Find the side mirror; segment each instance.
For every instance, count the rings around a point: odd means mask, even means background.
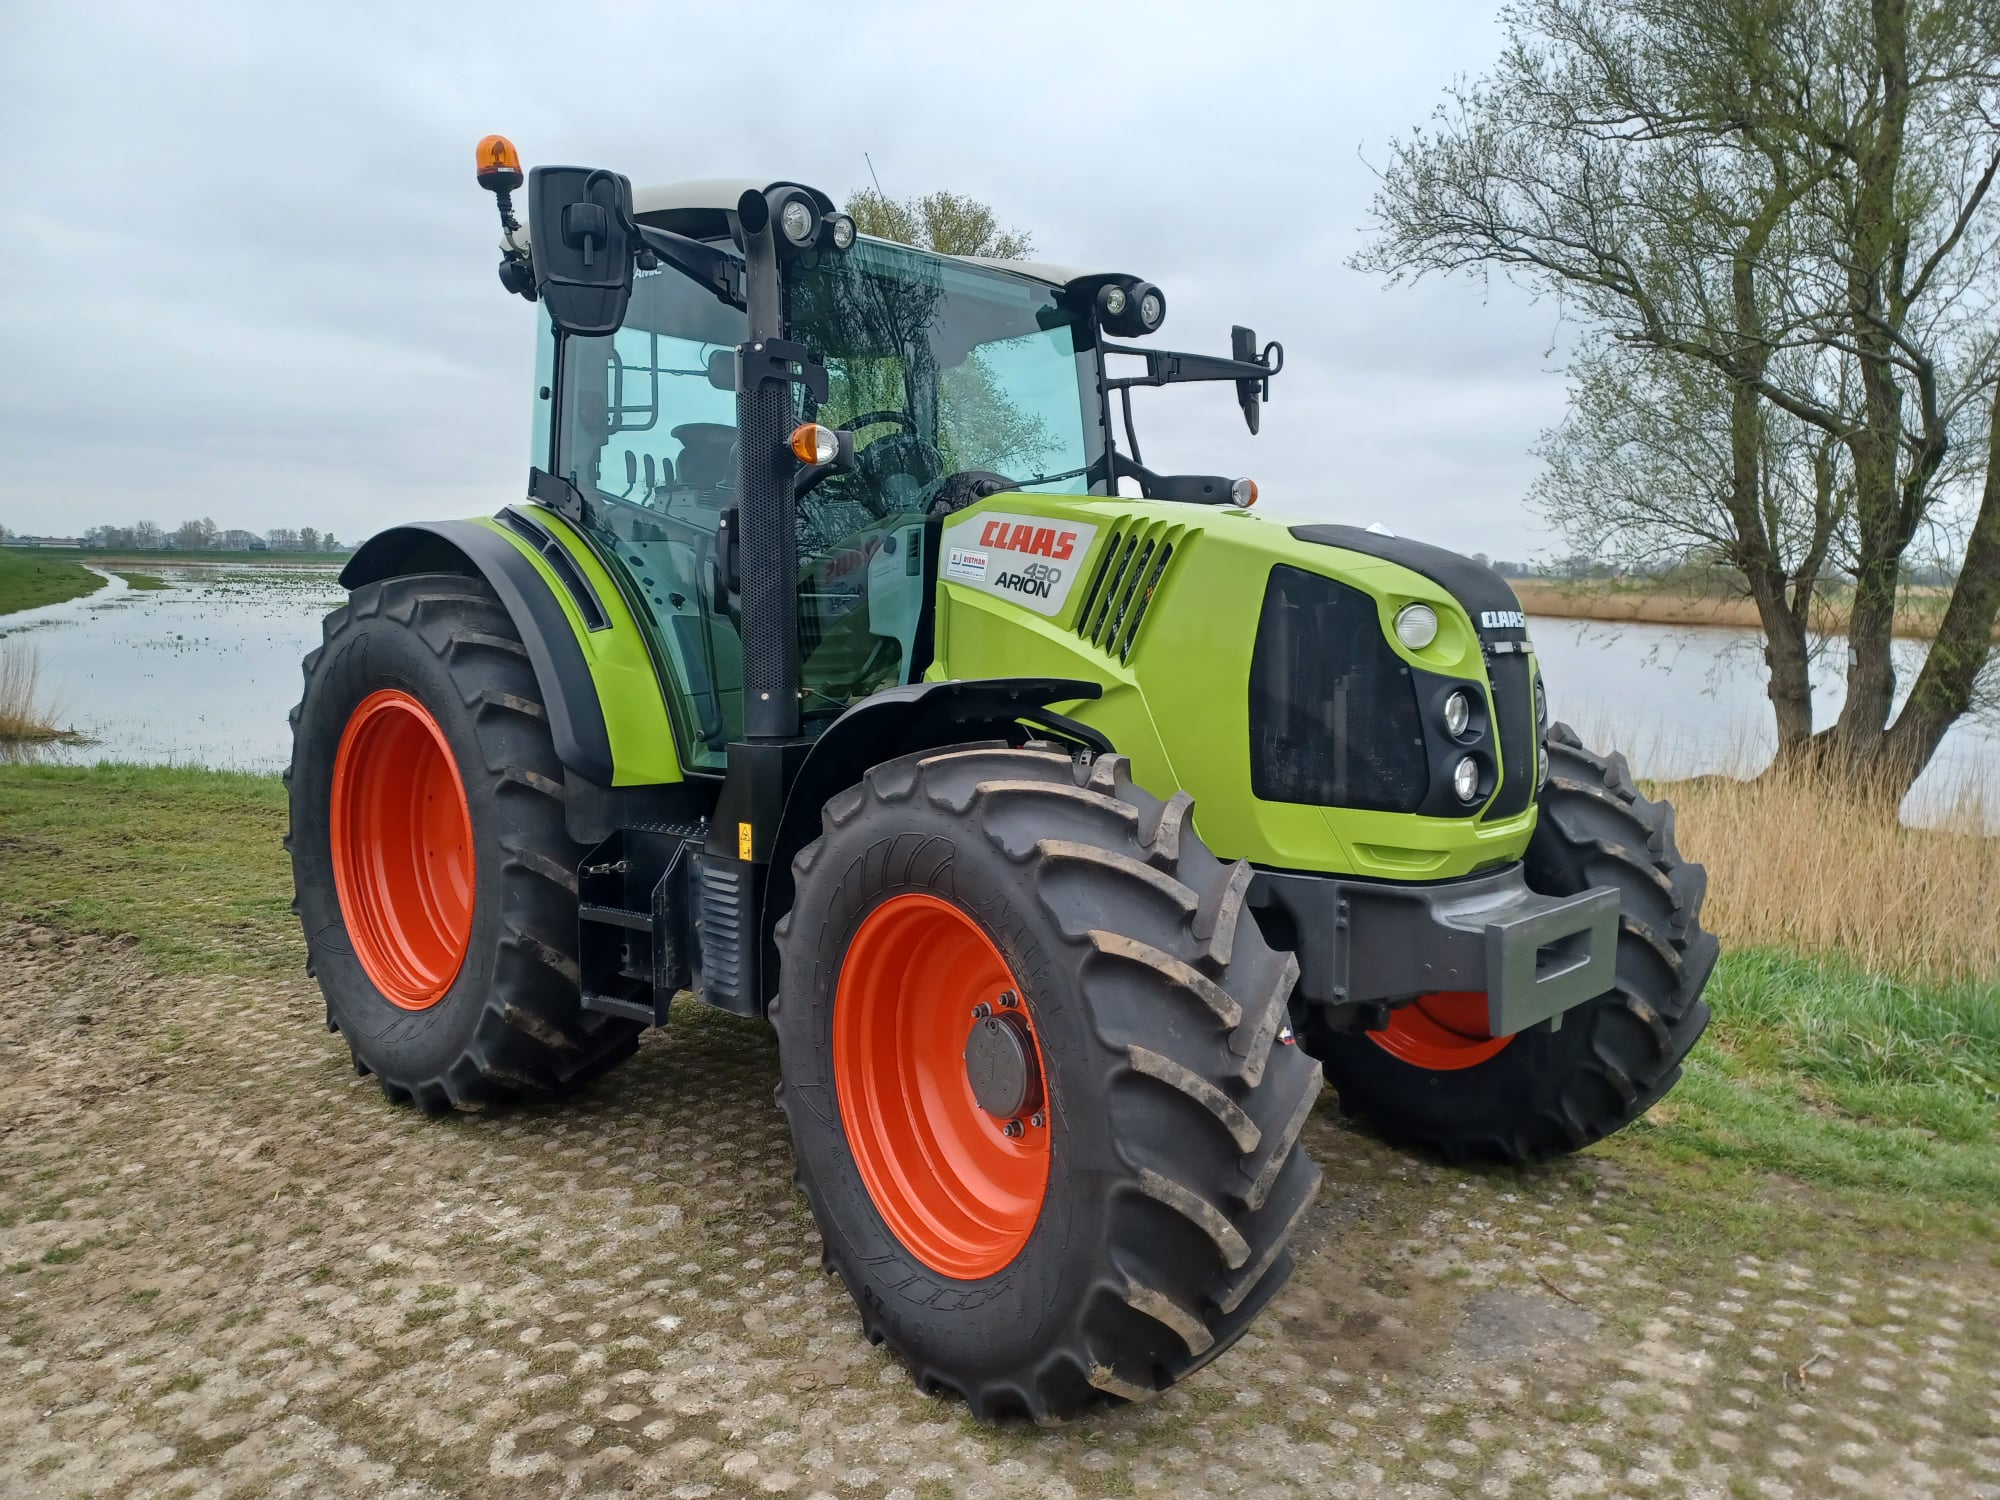
[[[1260,403],[1268,399],[1268,380],[1245,378],[1235,382],[1239,404],[1249,431],[1254,435],[1259,432],[1261,415]],[[1258,352],[1256,336],[1253,329],[1238,325],[1232,327],[1231,338],[1232,359],[1241,362],[1258,362]]]
[[[529,223],[536,288],[558,332],[585,337],[611,335],[622,325],[633,285],[636,238],[633,232],[631,184],[625,177],[602,170],[573,167],[536,167],[529,175]]]

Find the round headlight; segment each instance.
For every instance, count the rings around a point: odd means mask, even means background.
[[[1452,778],[1454,791],[1462,802],[1471,803],[1476,799],[1480,776],[1479,764],[1472,756],[1465,756],[1458,761],[1453,771]]]
[[[1122,286],[1112,284],[1105,289],[1103,300],[1104,310],[1113,317],[1122,316],[1126,309],[1128,300],[1127,293]]]
[[[856,237],[856,227],[853,219],[844,213],[833,217],[831,235],[832,243],[837,250],[846,251],[853,245]]]
[[[1160,323],[1164,309],[1163,298],[1155,291],[1147,291],[1140,300],[1139,313],[1140,322],[1148,328],[1156,327]]]
[[[1247,508],[1255,504],[1259,492],[1255,481],[1245,477],[1234,480],[1231,485],[1231,498],[1233,503],[1240,507]]]
[[[1454,690],[1447,698],[1444,705],[1444,721],[1449,734],[1455,738],[1463,736],[1469,726],[1471,707],[1469,698],[1463,690]]]
[[[1413,603],[1404,607],[1396,616],[1395,629],[1398,639],[1411,650],[1420,650],[1430,645],[1436,638],[1438,631],[1438,620],[1435,612],[1429,605]]]
[[[809,243],[814,237],[816,229],[816,218],[811,204],[803,198],[792,198],[785,203],[780,216],[780,226],[785,236],[795,244],[803,245]]]
[[[1534,682],[1534,697],[1538,727],[1545,733],[1549,723],[1547,698],[1542,680],[1538,673]]]

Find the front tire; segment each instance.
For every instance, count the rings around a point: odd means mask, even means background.
[[[1320,1182],[1298,1139],[1320,1085],[1320,1068],[1293,1045],[1284,1020],[1297,962],[1270,949],[1243,910],[1250,869],[1218,860],[1194,836],[1185,793],[1163,803],[1133,784],[1122,756],[1081,767],[1060,750],[990,744],[927,752],[885,763],[826,805],[822,835],[796,859],[797,903],[778,928],[782,990],[773,1012],[798,1178],[821,1228],[826,1265],[848,1285],[870,1339],[888,1342],[925,1389],[956,1391],[981,1419],[1068,1420],[1094,1407],[1148,1398],[1229,1348],[1291,1272],[1289,1242]]]
[[[1523,862],[1529,887],[1547,895],[1570,895],[1608,884],[1621,893],[1615,985],[1609,992],[1564,1014],[1559,1031],[1540,1025],[1506,1039],[1484,1035],[1485,995],[1430,995],[1397,1010],[1383,1033],[1334,1033],[1307,1016],[1300,1027],[1304,1042],[1321,1059],[1345,1113],[1367,1120],[1390,1139],[1436,1151],[1451,1160],[1538,1161],[1577,1151],[1623,1128],[1651,1108],[1679,1079],[1683,1061],[1710,1019],[1701,993],[1718,955],[1718,941],[1699,926],[1706,871],[1679,856],[1671,807],[1639,793],[1622,754],[1595,755],[1562,723],[1548,734],[1549,778],[1540,796],[1540,819]]]
[[[376,1074],[387,1098],[433,1113],[491,1106],[572,1086],[600,1074],[636,1049],[636,1024],[581,1011],[576,954],[576,866],[585,850],[566,835],[563,780],[534,673],[505,608],[481,579],[428,573],[364,585],[325,620],[323,645],[304,659],[304,696],[292,715],[294,750],[287,781],[295,901],[331,1026],[347,1040],[357,1072]]]

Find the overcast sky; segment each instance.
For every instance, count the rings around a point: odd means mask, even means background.
[[[1288,350],[1259,439],[1248,438],[1227,387],[1138,393],[1142,443],[1153,467],[1254,475],[1272,509],[1390,527],[1466,550],[1518,557],[1553,545],[1522,499],[1536,469],[1528,448],[1561,411],[1557,313],[1502,284],[1386,288],[1343,265],[1365,236],[1372,175],[1391,137],[1423,121],[1454,74],[1483,72],[1500,46],[1493,5],[1466,0],[1279,6],[717,4],[278,6],[0,3],[0,133],[10,165],[0,224],[8,271],[0,319],[0,524],[33,533],[207,515],[226,528],[316,525],[351,541],[400,519],[488,513],[524,492],[535,311],[497,286],[493,202],[473,184],[472,145],[489,130],[510,134],[527,161],[608,166],[642,183],[766,172],[812,183],[840,198],[867,182],[866,151],[894,197],[945,187],[987,200],[1049,259],[1132,270],[1166,288],[1168,346],[1226,353],[1229,324],[1244,321]]]

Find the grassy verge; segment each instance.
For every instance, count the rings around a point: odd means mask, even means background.
[[[290,968],[304,959],[295,921],[289,914],[290,872],[280,843],[285,827],[284,787],[273,777],[185,768],[129,767],[0,766],[0,908],[72,931],[134,936],[162,968],[239,971]]]
[[[32,549],[0,547],[0,616],[89,594],[102,586],[104,580],[74,560]]]
[[[1738,945],[1727,950],[1707,993],[1716,1018],[1676,1091],[1643,1122],[1597,1150],[1636,1179],[1678,1196],[1661,1223],[1693,1245],[1712,1233],[1753,1244],[1773,1186],[1811,1184],[1854,1226],[1995,1242],[2000,1217],[2000,985],[1987,980],[1902,982],[1839,959]],[[287,813],[277,778],[189,769],[114,767],[0,767],[0,910],[68,930],[132,935],[160,968],[212,972],[296,972],[304,954],[289,906],[291,873],[280,843]]]
[[[122,569],[112,569],[115,575],[123,580],[133,589],[139,591],[149,591],[162,590],[170,586],[164,580],[157,576],[147,573]]]

